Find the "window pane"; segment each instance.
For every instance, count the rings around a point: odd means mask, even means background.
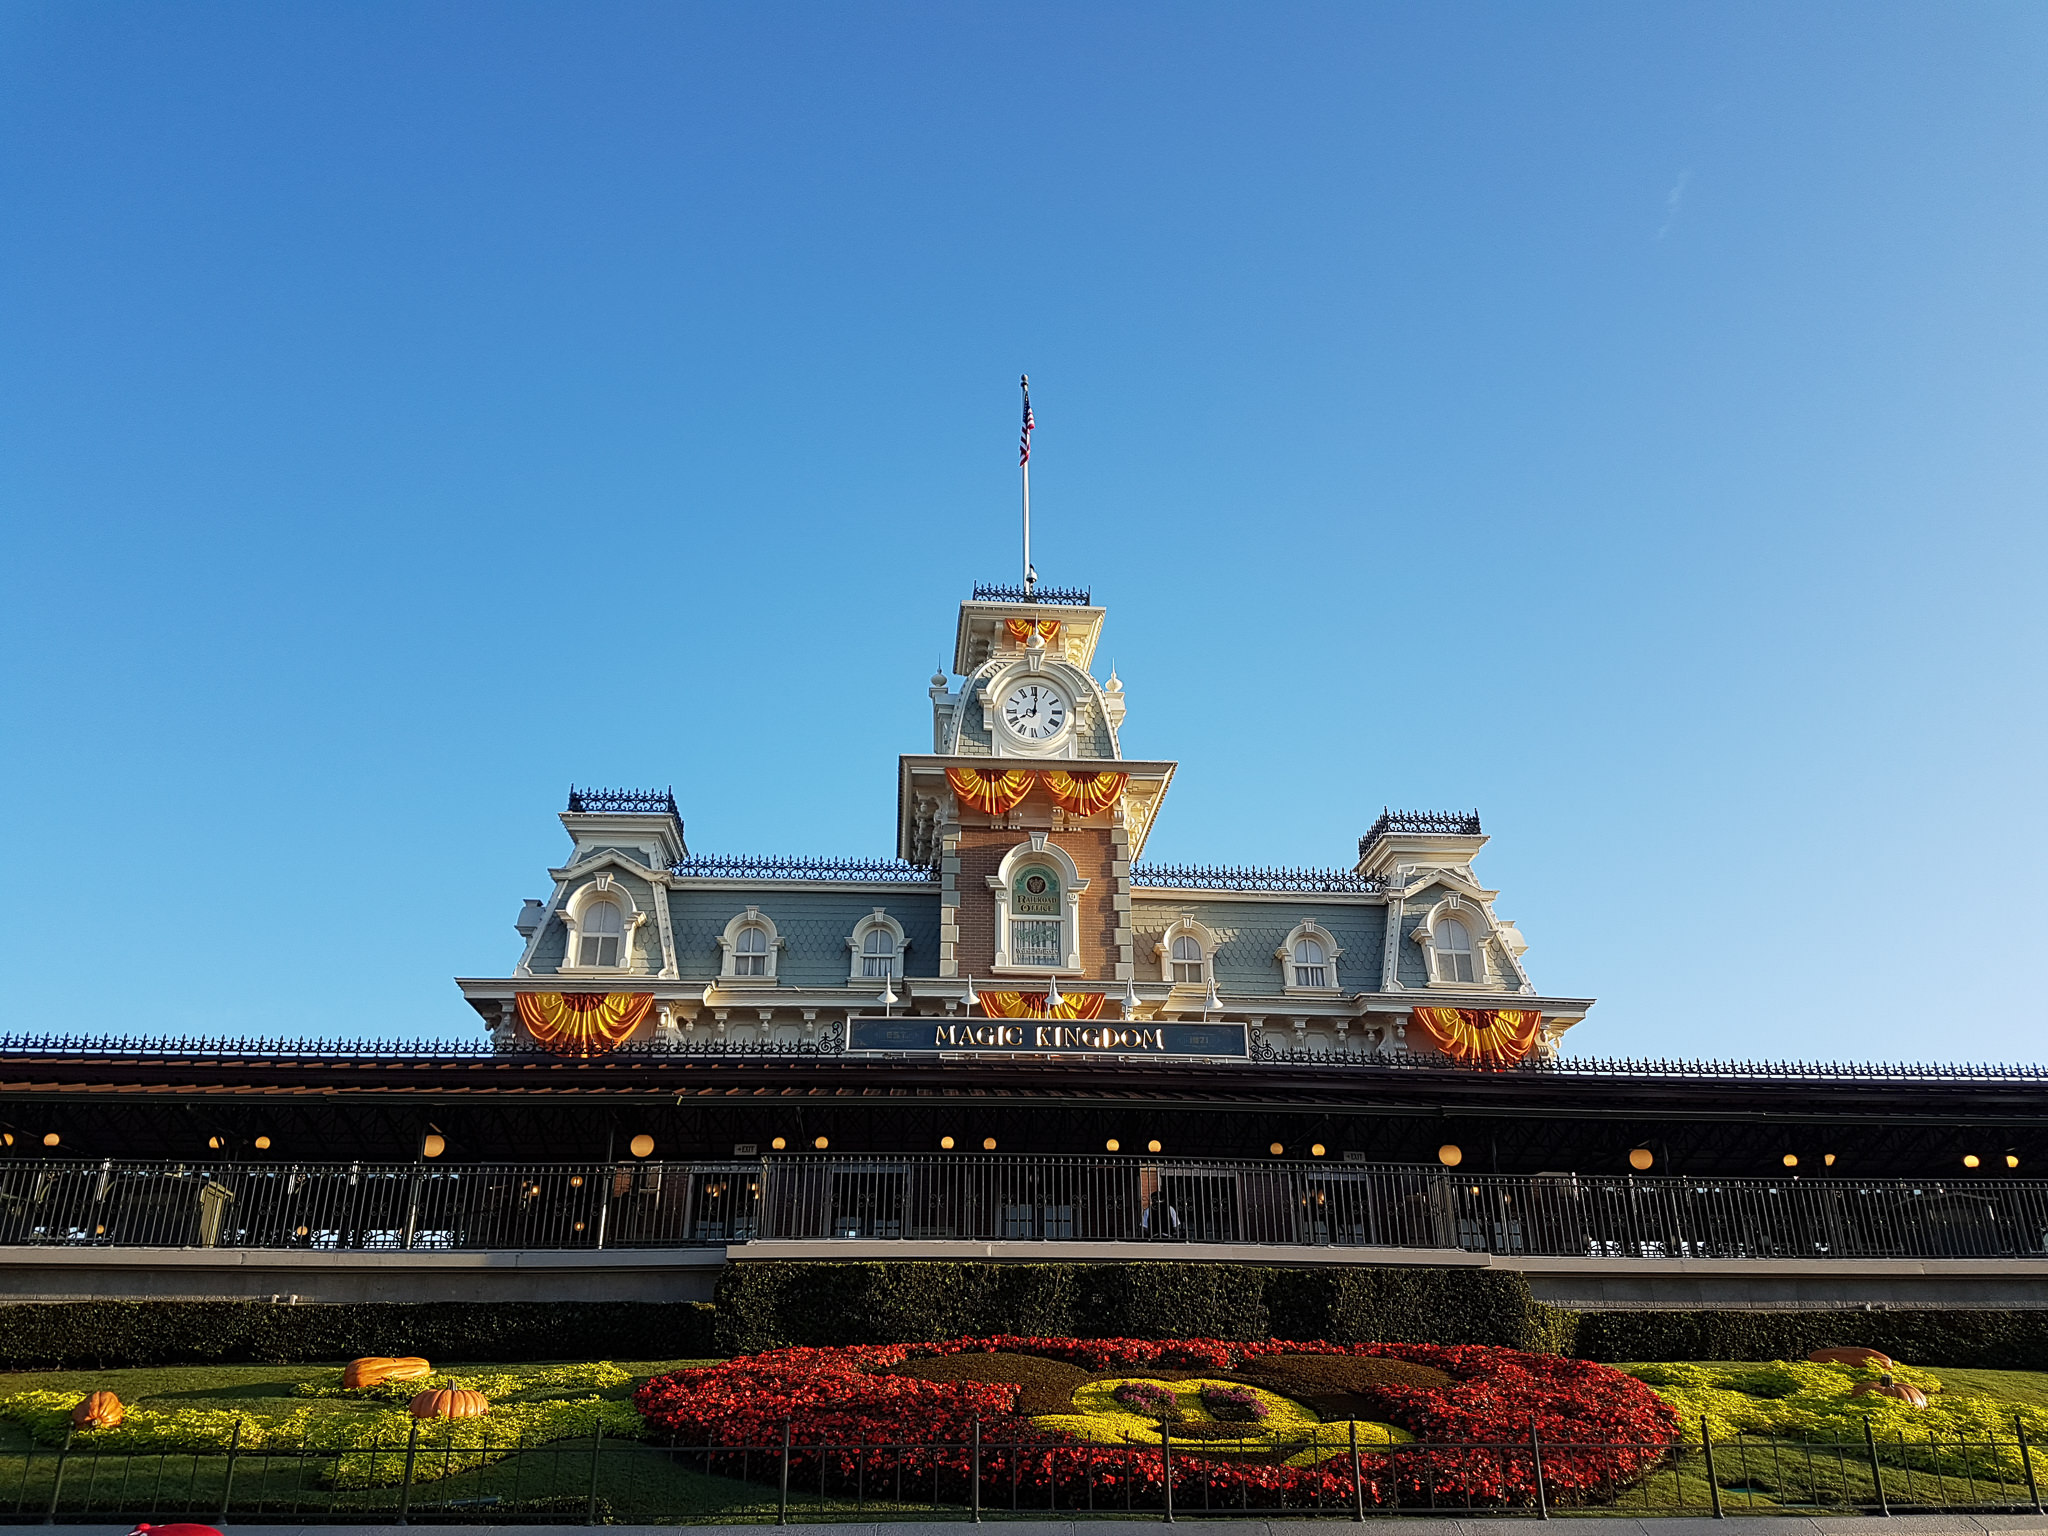
[[[1453,957],[1455,974],[1454,979],[1463,982],[1472,982],[1474,978],[1473,956],[1468,952],[1458,954]]]
[[[1056,921],[1016,920],[1011,923],[1011,964],[1056,966],[1063,962],[1060,946],[1062,924]]]
[[[1454,953],[1469,952],[1471,945],[1469,934],[1464,925],[1457,919],[1446,919],[1439,927],[1437,937],[1437,948]]]
[[[1320,966],[1325,962],[1326,958],[1323,948],[1318,941],[1311,939],[1304,939],[1298,942],[1296,949],[1296,959],[1299,964],[1309,966]]]
[[[1173,967],[1175,983],[1194,983],[1199,984],[1202,979],[1202,966],[1199,962],[1190,964],[1176,962]]]
[[[735,974],[741,976],[765,976],[765,958],[758,955],[740,955],[735,962]]]
[[[595,936],[586,934],[581,939],[576,963],[582,965],[594,965],[598,963],[597,958],[599,939]]]
[[[740,955],[765,955],[767,945],[765,929],[751,925],[741,929],[736,942],[736,950]]]
[[[863,974],[865,978],[878,979],[893,976],[893,956],[883,956],[866,956],[863,960]]]
[[[874,928],[869,931],[864,940],[864,953],[868,955],[888,955],[894,953],[893,935],[884,929]]]
[[[1172,946],[1172,959],[1176,962],[1194,962],[1198,964],[1202,958],[1201,950],[1197,941],[1187,934],[1176,938]]]
[[[581,926],[585,933],[620,935],[623,931],[622,911],[615,903],[608,901],[599,901],[591,904],[584,912]]]
[[[1328,984],[1325,979],[1326,968],[1317,964],[1316,966],[1296,966],[1296,985],[1303,987],[1322,987]]]

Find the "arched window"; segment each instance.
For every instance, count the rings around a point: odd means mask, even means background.
[[[1436,958],[1436,978],[1441,981],[1471,983],[1475,981],[1474,950],[1469,930],[1458,918],[1446,917],[1436,923],[1433,934],[1433,946]]]
[[[1204,958],[1201,945],[1195,937],[1184,933],[1174,939],[1171,948],[1172,979],[1175,984],[1201,984],[1204,979]]]
[[[1047,866],[1029,865],[1019,871],[1012,882],[1009,951],[1010,962],[1016,965],[1057,967],[1063,963],[1062,904],[1059,874]]]
[[[864,978],[879,979],[892,977],[895,973],[896,954],[894,936],[889,930],[878,925],[870,928],[864,938],[862,952],[862,974]]]
[[[1293,952],[1294,986],[1299,987],[1324,987],[1329,985],[1327,953],[1318,939],[1305,937],[1296,942]]]
[[[588,902],[581,914],[577,965],[612,967],[620,965],[624,928],[623,912],[616,902],[606,899]]]
[[[757,924],[747,924],[739,929],[733,940],[733,975],[743,977],[762,977],[766,975],[769,943],[766,929]]]

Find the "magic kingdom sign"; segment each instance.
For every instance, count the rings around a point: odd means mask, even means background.
[[[1018,1054],[1246,1059],[1249,1055],[1247,1027],[1241,1023],[1161,1023],[1039,1019],[974,1019],[854,1017],[848,1021],[847,1051],[893,1054]]]

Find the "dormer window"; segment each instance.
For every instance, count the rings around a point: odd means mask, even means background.
[[[895,955],[892,937],[885,929],[871,928],[865,938],[863,945],[862,973],[865,979],[883,979],[893,977],[895,970]]]
[[[1047,866],[1028,866],[1017,874],[1012,884],[1009,955],[1013,965],[1058,967],[1063,962],[1061,884],[1057,872]]]
[[[1446,918],[1436,925],[1433,937],[1437,980],[1449,982],[1473,983],[1475,979],[1474,949],[1470,933],[1465,924],[1455,918]]]
[[[620,964],[625,929],[624,914],[617,902],[608,899],[590,901],[582,910],[576,963],[580,966],[615,967]]]
[[[1327,954],[1321,943],[1314,938],[1302,938],[1295,943],[1293,956],[1294,986],[1306,988],[1321,988],[1329,985]]]
[[[1172,981],[1176,984],[1200,985],[1204,980],[1204,959],[1200,943],[1191,935],[1183,934],[1174,939],[1171,950]]]
[[[767,974],[768,938],[766,929],[757,924],[742,925],[735,937],[733,948],[733,975],[743,977],[762,977]]]
[[[1304,921],[1293,930],[1275,953],[1282,971],[1283,990],[1289,993],[1325,993],[1339,990],[1339,967],[1342,951],[1332,934],[1315,921]]]

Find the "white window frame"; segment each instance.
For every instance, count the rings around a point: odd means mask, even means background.
[[[729,921],[718,940],[721,950],[721,969],[719,983],[721,987],[766,987],[777,985],[780,955],[785,944],[773,920],[755,906],[748,906]],[[762,975],[740,975],[736,969],[738,936],[747,927],[758,927],[766,933],[765,967]]]
[[[1331,933],[1313,920],[1304,920],[1293,929],[1274,953],[1282,971],[1282,990],[1284,995],[1308,997],[1332,997],[1342,994],[1340,966],[1343,951]],[[1328,984],[1320,987],[1302,987],[1294,984],[1296,946],[1304,939],[1314,939],[1324,950],[1328,975]]]
[[[1188,914],[1184,914],[1166,928],[1153,950],[1159,962],[1161,981],[1171,986],[1206,992],[1215,979],[1213,964],[1215,951],[1219,942],[1215,933]],[[1199,980],[1183,981],[1176,978],[1173,948],[1176,941],[1183,938],[1191,939],[1198,947],[1201,955]]]
[[[633,972],[639,932],[649,915],[639,909],[631,893],[624,884],[608,873],[599,873],[574,891],[558,912],[567,933],[567,943],[557,973],[567,975],[616,975]],[[584,914],[599,901],[615,906],[621,910],[622,926],[619,961],[612,965],[584,965],[577,962],[583,936]]]
[[[1433,989],[1472,991],[1500,989],[1502,978],[1492,957],[1495,925],[1483,907],[1452,894],[1432,906],[1410,936],[1421,947],[1428,971],[1428,985]],[[1443,922],[1454,918],[1463,926],[1471,940],[1474,976],[1470,982],[1446,976],[1435,943],[1435,932]]]
[[[1044,832],[1032,832],[1027,841],[1016,845],[1005,855],[996,873],[985,877],[994,899],[994,973],[1026,977],[1079,976],[1083,970],[1078,941],[1080,896],[1090,885],[1070,856]],[[1010,954],[1011,896],[1014,879],[1027,865],[1042,864],[1055,871],[1062,883],[1060,952],[1064,962],[1055,966],[1013,964]]]
[[[878,907],[857,923],[847,941],[850,955],[849,981],[856,984],[865,984],[884,979],[866,975],[865,963],[870,957],[865,948],[871,936],[877,933],[887,934],[890,945],[891,979],[902,980],[909,944],[901,924],[887,913],[886,909]]]

